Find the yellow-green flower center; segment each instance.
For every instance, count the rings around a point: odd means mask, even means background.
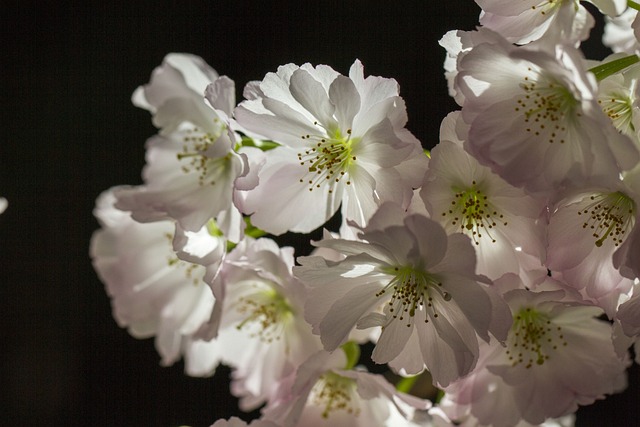
[[[442,284],[436,277],[425,271],[411,266],[386,267],[383,272],[393,277],[383,289],[376,293],[376,297],[380,297],[388,293],[392,294],[388,302],[390,313],[393,319],[402,321],[407,318],[407,327],[411,327],[411,320],[419,310],[426,310],[431,311],[432,317],[437,318],[438,314],[434,305],[434,297],[446,302],[451,300],[451,295],[442,289]],[[429,322],[427,314],[425,315],[425,322]]]
[[[235,327],[240,330],[246,327],[250,330],[251,337],[256,337],[265,342],[270,343],[276,340],[280,339],[288,322],[293,318],[293,311],[287,299],[271,287],[259,286],[255,285],[256,291],[252,293],[239,298],[235,306],[236,312],[245,318]]]
[[[620,131],[626,134],[632,134],[635,130],[632,122],[633,114],[633,102],[630,98],[629,95],[621,92],[612,92],[599,97],[598,101],[603,111],[612,121],[615,127]]]
[[[485,234],[492,242],[496,241],[492,233],[492,229],[498,225],[505,226],[509,225],[504,219],[504,215],[499,213],[490,203],[487,196],[482,189],[478,187],[476,181],[472,181],[472,186],[465,189],[455,190],[454,198],[448,211],[441,214],[444,217],[449,217],[449,221],[451,225],[457,227],[458,231],[468,235],[479,246],[480,240]]]
[[[332,412],[339,411],[344,411],[349,414],[356,416],[360,415],[360,409],[357,404],[357,399],[353,399],[356,387],[356,382],[352,379],[341,376],[331,371],[328,371],[320,377],[312,389],[309,398],[310,402],[316,406],[323,408],[322,417],[326,419]]]
[[[567,119],[582,114],[576,111],[578,102],[568,88],[550,78],[536,72],[531,68],[527,68],[532,76],[525,76],[520,86],[523,92],[517,99],[514,111],[522,113],[526,132],[533,135],[543,141],[550,143],[558,142],[562,144],[565,140],[566,127]]]
[[[513,324],[507,340],[507,348],[506,353],[510,362],[513,367],[523,363],[527,369],[535,365],[543,365],[551,356],[552,352],[563,346],[567,345],[561,327],[553,324],[548,315],[531,308],[523,308],[515,315]]]
[[[195,172],[198,176],[198,181],[200,186],[207,185],[216,185],[216,179],[226,168],[231,158],[231,154],[216,158],[209,158],[207,152],[210,147],[219,139],[227,127],[220,124],[217,118],[213,122],[218,128],[216,133],[204,132],[197,128],[188,129],[183,139],[183,146],[181,151],[176,156],[181,165],[182,172],[186,174]]]
[[[597,247],[601,247],[606,240],[610,238],[615,246],[619,246],[623,241],[627,232],[634,226],[636,207],[634,200],[621,192],[614,192],[612,193],[601,193],[590,196],[591,202],[583,209],[578,211],[578,215],[585,217],[582,227],[591,231]]]
[[[306,171],[299,182],[307,184],[310,192],[325,185],[329,186],[329,193],[333,192],[333,187],[346,177],[346,184],[351,185],[348,175],[349,167],[357,160],[352,151],[359,138],[353,138],[351,129],[347,129],[344,135],[339,128],[333,131],[328,131],[323,135],[312,135],[308,134],[301,137],[304,143],[308,148],[304,151],[297,154],[300,165],[305,167]]]

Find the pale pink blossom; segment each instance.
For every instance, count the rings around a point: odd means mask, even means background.
[[[539,192],[547,195],[559,189],[581,187],[586,181],[609,182],[617,180],[620,172],[634,167],[638,161],[638,150],[631,140],[617,131],[597,103],[597,85],[594,77],[585,70],[582,58],[578,51],[566,46],[557,46],[555,52],[547,53],[509,45],[504,43],[483,43],[476,46],[459,61],[459,72],[456,78],[457,88],[463,92],[465,100],[462,110],[463,120],[470,125],[465,148],[475,157],[511,184],[531,192]]]
[[[143,171],[144,186],[119,189],[117,195],[119,208],[131,211],[134,219],[142,223],[173,218],[183,228],[190,231],[197,231],[211,219],[218,217],[218,223],[227,237],[233,241],[241,240],[244,225],[241,214],[233,203],[236,182],[248,173],[248,160],[246,154],[239,154],[234,150],[237,138],[231,127],[230,115],[235,104],[235,89],[233,81],[224,76],[220,77],[200,58],[189,55],[171,54],[160,67],[155,70],[148,85],[138,88],[133,97],[134,103],[152,111],[154,124],[160,128],[160,133],[147,141],[146,165]],[[243,190],[257,185],[256,181],[250,185],[244,185]]]
[[[594,19],[584,6],[577,0],[528,0],[516,2],[501,0],[475,0],[483,10],[480,16],[480,22],[483,26],[499,33],[512,43],[525,44],[533,41],[540,40],[551,43],[570,43],[577,44],[589,37],[589,32],[594,25]],[[616,16],[623,12],[626,6],[626,0],[593,0],[592,2],[604,13],[611,16]]]
[[[459,112],[449,114],[443,121],[440,131],[440,142],[431,152],[431,158],[425,181],[420,194],[431,217],[442,225],[448,233],[460,232],[470,237],[476,247],[478,261],[477,272],[494,279],[508,272],[526,275],[525,270],[541,269],[545,248],[544,240],[545,230],[542,215],[546,207],[545,200],[529,196],[521,189],[511,186],[488,168],[479,164],[477,160],[464,151],[462,142],[459,138],[464,132]]]
[[[135,222],[128,213],[113,207],[115,199],[111,190],[102,194],[98,199],[94,213],[103,227],[92,235],[90,252],[95,270],[104,283],[112,304],[113,315],[119,326],[126,327],[131,335],[137,338],[155,337],[155,345],[162,358],[162,365],[171,365],[185,354],[185,369],[188,374],[196,376],[211,375],[220,361],[219,350],[214,343],[199,344],[198,333],[211,316],[214,300],[211,290],[203,280],[205,267],[178,259],[173,249],[173,235],[175,227],[173,221],[161,221],[145,224]],[[194,343],[198,348],[191,348]]]
[[[425,368],[429,369],[436,383],[444,385],[468,373],[475,365],[478,354],[478,339],[489,340],[489,331],[500,337],[506,332],[510,319],[492,324],[506,310],[499,298],[492,298],[490,289],[479,283],[488,279],[475,275],[476,259],[474,249],[469,238],[461,234],[447,235],[440,225],[421,215],[416,214],[405,216],[399,207],[389,203],[383,205],[360,234],[361,241],[333,239],[316,242],[318,246],[331,248],[347,256],[341,261],[335,262],[318,257],[303,257],[298,259],[302,266],[294,269],[296,275],[312,289],[305,307],[305,316],[320,336],[326,350],[332,351],[345,341],[354,327],[361,329],[381,327],[381,333],[371,357],[377,363],[388,363],[395,369],[405,374],[417,374]],[[444,359],[451,363],[440,363]]]
[[[264,238],[256,240],[247,237],[227,255],[211,284],[216,300],[215,307],[209,327],[209,336],[216,336],[216,341],[224,350],[222,357],[223,361],[233,367],[231,390],[234,395],[240,397],[240,407],[245,410],[254,409],[271,398],[279,381],[293,372],[311,354],[322,348],[318,337],[311,333],[311,327],[303,319],[303,306],[307,291],[292,274],[293,261],[293,248],[279,248],[274,241]]]
[[[612,327],[609,323],[596,319],[603,312],[598,308],[562,301],[565,295],[563,290],[534,292],[523,289],[508,291],[504,296],[512,311],[514,322],[504,347],[494,343],[481,343],[480,359],[477,368],[468,376],[451,385],[445,390],[453,405],[448,412],[454,419],[469,413],[479,420],[479,424],[506,427],[516,425],[523,420],[532,424],[542,423],[548,418],[558,418],[575,412],[579,405],[588,405],[608,394],[622,391],[626,386],[625,369],[628,363],[619,359],[614,350],[611,340]]]
[[[273,420],[283,427],[321,427],[368,427],[372,426],[403,427],[416,427],[423,424],[413,420],[418,410],[425,410],[430,406],[430,402],[397,391],[384,377],[359,370],[346,370],[346,359],[343,351],[337,351],[332,354],[322,351],[313,355],[299,367],[296,373],[282,381],[274,398],[263,410],[264,419]]]

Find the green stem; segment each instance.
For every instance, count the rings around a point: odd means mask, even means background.
[[[359,360],[360,356],[360,346],[356,342],[352,341],[348,341],[348,342],[342,345],[341,347],[345,353],[347,360],[347,364],[344,370],[349,370],[356,366]]]
[[[640,58],[634,54],[605,63],[604,63],[588,70],[593,73],[598,81],[600,81],[612,75],[617,73],[634,64],[640,61]]]
[[[402,378],[396,385],[396,390],[397,390],[404,393],[409,393],[419,376],[420,375],[414,375],[416,376],[406,377]]]
[[[635,2],[636,1],[628,0],[627,2],[627,6],[630,8],[640,11],[640,4]]]

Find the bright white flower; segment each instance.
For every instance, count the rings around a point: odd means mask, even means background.
[[[337,351],[332,354],[322,351],[313,355],[298,368],[297,372],[282,382],[275,397],[263,411],[264,418],[275,422],[284,427],[321,427],[365,427],[376,426],[399,427],[416,427],[423,424],[418,424],[412,420],[417,410],[426,410],[431,402],[399,392],[381,376],[354,370],[345,370],[346,360],[343,351]]]
[[[632,25],[637,18],[637,10],[628,7],[621,15],[615,17],[605,16],[605,22],[603,38],[603,44],[608,47],[614,52],[624,52],[632,54],[638,51],[640,47],[638,40],[635,35]]]
[[[212,374],[218,363],[220,357],[214,343],[197,344],[197,348],[192,348],[192,344],[198,342],[198,332],[211,316],[214,300],[211,290],[202,279],[205,267],[179,260],[172,248],[174,222],[162,221],[146,224],[138,223],[131,219],[129,213],[114,208],[114,196],[111,190],[100,195],[94,213],[103,227],[92,235],[90,252],[95,270],[105,284],[112,303],[114,317],[121,327],[127,327],[131,335],[137,338],[155,337],[155,345],[162,358],[162,366],[171,365],[185,353],[185,369],[189,375],[199,376]]]
[[[200,58],[189,55],[173,54],[167,56],[163,65],[155,70],[148,85],[138,88],[133,97],[134,103],[150,110],[153,114],[154,124],[161,128],[161,132],[147,141],[147,164],[143,172],[145,186],[119,190],[117,194],[119,208],[130,211],[134,219],[141,222],[148,222],[174,218],[183,229],[196,232],[211,219],[217,217],[219,225],[230,240],[239,241],[242,236],[243,223],[239,212],[232,202],[236,181],[247,173],[248,161],[245,155],[234,152],[236,137],[230,126],[230,116],[235,103],[235,90],[233,81],[224,76],[220,77]],[[256,182],[242,189],[252,188]]]
[[[322,348],[318,337],[311,333],[311,328],[303,319],[303,305],[306,294],[305,288],[292,274],[291,270],[294,264],[292,248],[279,248],[275,242],[266,238],[255,240],[247,237],[233,250],[226,257],[211,285],[217,300],[211,326],[213,335],[217,334],[216,342],[224,349],[223,361],[233,367],[232,393],[241,398],[240,406],[245,410],[254,409],[272,397],[278,381],[293,372],[308,356]]]
[[[4,212],[8,206],[8,202],[6,198],[2,197],[0,197],[0,214]]]
[[[529,191],[548,194],[561,188],[581,186],[590,179],[600,182],[616,181],[621,170],[632,169],[638,162],[638,150],[632,141],[618,132],[598,105],[596,79],[584,70],[579,52],[569,47],[557,47],[555,56],[502,43],[484,43],[475,47],[460,60],[456,82],[465,97],[462,113],[464,121],[470,125],[466,149],[483,164],[487,165],[509,183]]]
[[[481,353],[477,368],[468,376],[453,384],[445,390],[452,402],[459,407],[450,412],[455,419],[456,411],[463,416],[469,412],[482,424],[505,427],[517,425],[521,420],[534,424],[542,423],[548,418],[561,417],[575,412],[579,405],[588,405],[608,394],[619,392],[626,387],[625,363],[618,359],[611,341],[611,325],[596,318],[602,313],[599,308],[579,305],[561,301],[565,293],[560,290],[535,293],[524,289],[515,289],[503,295],[513,312],[514,322],[505,345],[481,343]]]
[[[544,255],[544,230],[540,220],[545,207],[544,200],[537,200],[529,196],[522,190],[511,186],[488,168],[481,165],[463,149],[463,143],[456,134],[465,132],[455,127],[462,128],[459,111],[448,115],[443,121],[440,131],[440,142],[431,152],[431,160],[421,194],[431,218],[440,223],[448,234],[460,232],[470,237],[477,249],[478,263],[477,272],[494,279],[510,272],[520,274],[525,254],[533,254],[537,260],[537,269],[541,268],[540,260]]]
[[[478,354],[478,337],[489,341],[489,329],[499,338],[509,325],[509,318],[504,324],[492,325],[492,316],[500,317],[504,310],[499,299],[493,299],[486,288],[477,282],[483,279],[475,274],[476,259],[474,249],[469,238],[461,234],[447,235],[440,225],[421,215],[404,216],[400,208],[391,204],[384,204],[359,235],[365,242],[336,239],[319,241],[315,245],[331,248],[347,256],[340,262],[330,262],[318,257],[302,257],[297,260],[303,265],[293,270],[311,289],[305,308],[305,316],[320,336],[326,350],[332,351],[344,342],[353,328],[381,327],[381,334],[371,357],[377,363],[389,363],[393,368],[406,374],[417,374],[427,367],[438,384],[444,385],[468,373],[475,365]]]
[[[252,223],[260,228],[277,235],[288,231],[309,232],[325,223],[342,204],[343,219],[349,219],[364,225],[382,201],[390,200],[406,206],[411,198],[412,190],[420,185],[427,162],[419,143],[404,127],[407,121],[404,102],[398,93],[398,85],[395,80],[369,76],[365,80],[362,63],[355,61],[347,78],[325,65],[313,66],[306,64],[299,67],[292,64],[279,67],[277,73],[268,73],[259,85],[253,84],[248,92],[251,98],[241,103],[235,111],[236,120],[245,128],[282,145],[267,152],[258,187],[248,193],[243,208],[246,214],[252,214]]]
[[[590,13],[582,6],[578,0],[528,0],[516,2],[501,0],[475,0],[483,10],[480,16],[480,24],[499,33],[512,43],[523,44],[542,39],[551,43],[561,42],[578,44],[589,36],[589,32],[594,25],[594,20]],[[618,16],[626,7],[626,0],[594,0],[592,1],[605,15]]]

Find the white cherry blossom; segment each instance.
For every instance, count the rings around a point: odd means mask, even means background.
[[[227,255],[211,284],[216,300],[214,312],[211,319],[209,336],[216,336],[216,341],[224,350],[223,361],[233,367],[232,393],[241,398],[240,405],[243,410],[254,409],[271,398],[279,381],[293,372],[308,356],[322,348],[318,337],[311,333],[311,328],[303,319],[303,306],[307,290],[291,273],[294,261],[292,248],[281,248],[272,240],[264,238],[256,240],[247,237]]]
[[[211,316],[214,300],[211,290],[203,280],[205,267],[186,262],[177,258],[172,246],[173,234],[175,227],[173,221],[161,221],[145,224],[138,223],[131,219],[129,213],[114,208],[115,198],[111,190],[100,195],[94,213],[101,223],[102,229],[95,232],[91,240],[90,252],[95,270],[105,285],[112,302],[113,316],[121,327],[126,327],[131,335],[137,338],[155,337],[155,345],[162,358],[162,365],[171,365],[185,354],[185,369],[188,374],[196,376],[211,375],[219,362],[220,354],[215,343],[199,343],[198,333]]]
[[[133,97],[134,103],[152,111],[154,124],[161,129],[160,133],[147,141],[147,164],[143,170],[144,186],[120,189],[117,194],[119,208],[131,211],[134,219],[141,223],[174,218],[183,229],[196,232],[211,219],[219,216],[218,223],[233,242],[241,239],[244,224],[240,213],[233,203],[233,196],[237,180],[248,173],[248,160],[245,154],[237,154],[234,149],[237,137],[231,129],[230,115],[235,103],[235,89],[233,81],[224,76],[220,77],[198,57],[174,54],[167,56],[162,66],[155,70],[148,85],[138,88]],[[256,182],[242,189],[252,188]]]
[[[250,86],[249,99],[241,103],[235,111],[236,119],[241,126],[282,145],[265,153],[266,161],[259,176],[260,184],[246,195],[243,210],[252,216],[252,224],[277,236],[287,231],[310,232],[328,220],[342,204],[342,217],[364,225],[380,203],[389,200],[406,206],[411,198],[413,188],[419,187],[427,162],[419,142],[404,127],[407,121],[404,102],[399,96],[396,80],[370,76],[365,79],[362,64],[357,60],[351,67],[348,78],[325,65],[314,67],[309,64],[280,66],[276,73],[268,73],[262,82]]]

